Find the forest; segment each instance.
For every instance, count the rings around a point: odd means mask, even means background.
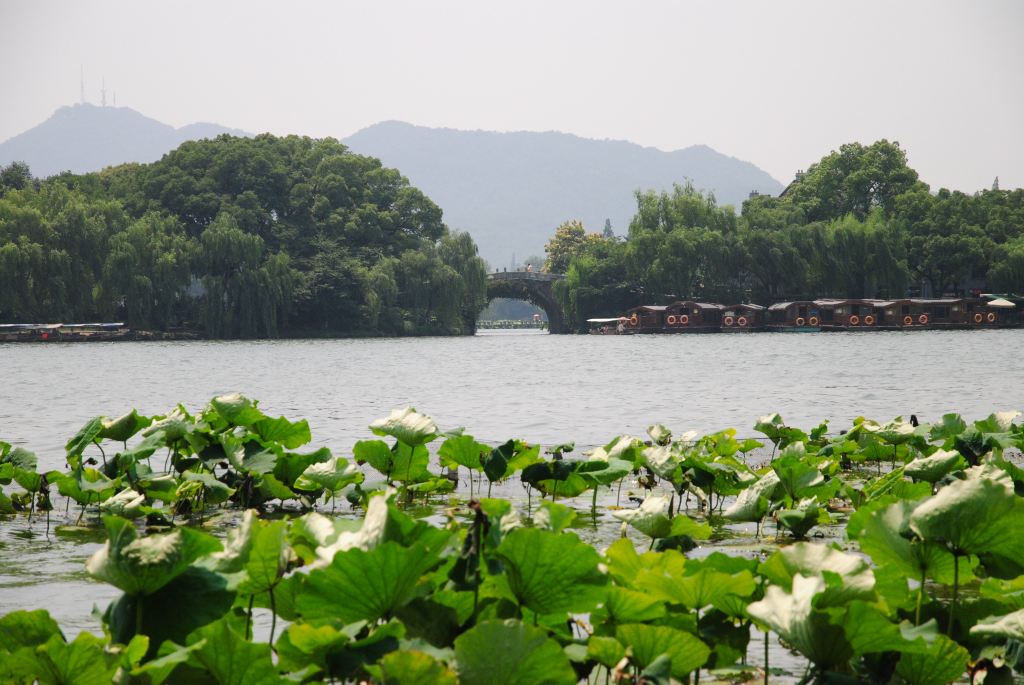
[[[190,329],[213,339],[290,336],[466,334],[474,331],[477,314],[486,303],[486,268],[470,235],[447,230],[439,207],[393,169],[384,168],[378,160],[355,154],[333,139],[263,135],[248,139],[223,135],[214,139],[188,142],[151,164],[127,164],[83,175],[65,173],[39,181],[23,163],[0,168],[0,312],[0,323],[120,320],[135,329],[158,330]]]
[[[790,299],[968,295],[974,287],[996,292],[1024,292],[1024,190],[999,190],[997,179],[992,188],[971,195],[942,188],[934,193],[908,165],[906,154],[897,143],[882,140],[868,146],[856,143],[843,145],[800,174],[779,198],[753,194],[737,213],[732,206],[718,206],[715,197],[686,182],[667,192],[636,192],[637,208],[626,237],[587,232],[577,220],[559,225],[547,247],[547,270],[567,274],[555,289],[570,322],[583,331],[587,317],[615,315],[639,304],[663,304],[687,298],[725,303],[751,302],[763,304]]]

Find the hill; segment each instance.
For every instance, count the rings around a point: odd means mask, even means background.
[[[470,232],[491,266],[508,266],[514,254],[521,263],[530,255],[543,256],[543,247],[558,224],[567,219],[581,219],[589,231],[600,231],[608,218],[616,234],[624,234],[636,209],[634,190],[661,190],[688,179],[698,188],[713,191],[719,203],[739,206],[752,190],[777,195],[784,186],[752,163],[729,157],[701,144],[670,153],[624,141],[594,140],[557,132],[527,132],[505,133],[429,128],[393,121],[372,125],[343,140],[355,152],[380,158],[385,165],[398,169],[443,208],[447,225]]]
[[[127,162],[152,163],[185,141],[214,137],[223,133],[242,136],[251,134],[210,123],[198,123],[176,128],[147,117],[128,107],[102,107],[89,104],[77,104],[60,108],[46,121],[0,144],[0,167],[16,160],[26,162],[35,176],[44,177],[65,171],[84,173]]]

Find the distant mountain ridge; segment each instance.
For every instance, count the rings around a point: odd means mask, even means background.
[[[84,173],[127,162],[145,163],[155,161],[187,140],[213,137],[225,133],[241,136],[252,135],[243,131],[211,123],[197,123],[176,128],[147,117],[128,107],[102,107],[90,104],[78,104],[60,108],[46,121],[0,144],[0,166],[15,161],[26,161],[35,177],[45,177],[65,171]]]
[[[342,140],[354,151],[380,158],[384,164],[398,169],[443,208],[447,225],[470,232],[492,267],[510,264],[513,254],[520,263],[530,255],[543,256],[543,247],[561,221],[579,218],[590,231],[601,231],[607,218],[617,234],[624,234],[636,209],[634,191],[671,189],[672,184],[691,180],[696,187],[714,192],[719,204],[740,205],[752,191],[777,195],[784,186],[754,164],[724,155],[702,144],[669,153],[624,141],[594,140],[557,132],[526,132],[504,133],[419,127],[393,120],[370,126]]]
[[[751,191],[777,195],[784,186],[752,163],[724,155],[702,144],[669,153],[624,141],[587,139],[560,132],[491,132],[422,127],[396,121],[377,123],[342,140],[355,152],[372,156],[397,169],[441,207],[448,226],[469,232],[492,267],[508,266],[514,257],[521,263],[531,256],[544,257],[543,247],[561,221],[579,218],[590,231],[601,231],[607,218],[618,235],[624,234],[635,211],[635,190],[662,190],[689,180],[700,189],[713,191],[719,203],[739,206]],[[14,161],[26,161],[34,175],[44,177],[65,171],[84,173],[127,162],[153,162],[186,141],[226,134],[248,136],[253,134],[215,124],[200,123],[174,128],[127,108],[79,104],[60,108],[45,122],[0,144],[0,167]]]

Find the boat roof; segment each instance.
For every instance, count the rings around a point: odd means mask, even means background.
[[[734,304],[723,308],[728,309],[743,308],[755,310],[763,310],[766,308],[760,305],[749,303],[742,303],[738,304]]]
[[[625,320],[625,317],[614,317],[610,318],[592,318],[585,320],[589,323],[608,323],[617,322]]]

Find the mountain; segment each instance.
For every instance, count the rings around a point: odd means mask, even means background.
[[[84,173],[127,162],[153,162],[188,140],[213,137],[224,133],[246,137],[251,134],[210,123],[191,124],[177,129],[147,117],[132,109],[124,107],[102,107],[89,104],[78,104],[59,108],[48,120],[0,144],[0,167],[16,160],[27,162],[34,176],[43,177],[69,170],[76,173]]]
[[[608,218],[616,234],[625,234],[635,210],[634,190],[670,189],[673,183],[690,179],[697,188],[713,191],[719,203],[738,206],[754,191],[777,195],[784,186],[758,167],[700,145],[671,152],[640,146],[626,141],[594,140],[557,132],[525,132],[505,133],[428,128],[390,120],[365,128],[342,141],[355,152],[380,158],[386,166],[397,168],[444,210],[445,222],[451,227],[470,232],[491,267],[509,265],[514,255],[521,264],[530,256],[544,257],[543,248],[559,224],[568,219],[580,219],[589,231],[601,231]]]

